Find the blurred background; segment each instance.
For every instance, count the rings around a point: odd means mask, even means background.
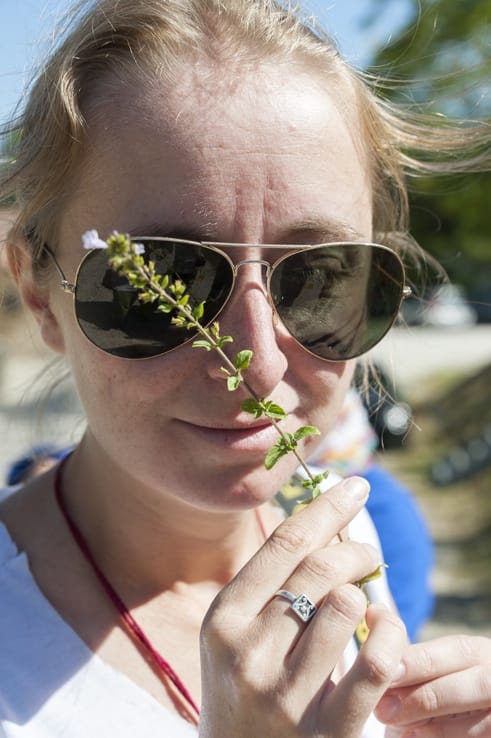
[[[374,385],[364,400],[379,441],[378,460],[410,488],[423,512],[436,545],[436,565],[432,581],[437,598],[433,617],[421,634],[423,638],[457,631],[491,633],[491,173],[449,179],[442,177],[411,181],[412,232],[418,242],[442,263],[450,278],[447,285],[428,284],[417,299],[407,300],[399,324],[373,353],[386,393]],[[442,115],[459,115],[470,119],[491,114],[491,0],[359,0],[355,3],[315,0],[304,4],[335,37],[344,55],[360,68],[380,72],[391,79],[383,94],[412,108],[423,102]],[[0,253],[0,487],[11,462],[35,443],[52,442],[64,447],[75,442],[83,431],[83,417],[75,394],[61,364],[41,345],[36,328],[21,307]],[[67,3],[60,0],[23,0],[23,4],[3,2],[0,11],[0,123],[7,122],[26,83],[26,71],[41,60],[49,41],[49,30]],[[0,202],[0,245],[15,214],[15,202]],[[0,166],[4,166],[15,141],[7,137],[0,155]]]

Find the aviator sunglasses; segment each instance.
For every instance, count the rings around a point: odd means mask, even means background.
[[[402,300],[411,294],[411,289],[405,285],[404,267],[398,255],[386,246],[370,243],[332,243],[308,246],[273,244],[238,244],[198,242],[162,237],[136,237],[131,240],[144,246],[144,259],[154,261],[157,272],[183,281],[190,296],[190,306],[204,302],[202,325],[207,326],[217,319],[231,297],[239,268],[247,264],[257,264],[265,267],[267,295],[274,312],[290,335],[308,352],[322,360],[338,362],[358,357],[373,348],[386,334],[396,319]],[[125,359],[145,359],[160,356],[193,340],[197,334],[172,324],[171,316],[157,311],[151,303],[144,304],[139,300],[136,288],[131,287],[125,277],[110,269],[105,249],[95,249],[88,252],[79,264],[74,283],[68,282],[51,249],[45,247],[56,267],[64,290],[73,294],[75,315],[81,330],[92,344],[108,354]],[[242,255],[260,251],[261,256],[280,251],[279,257],[270,262],[262,258],[246,258],[234,263],[223,248],[230,250],[239,248]]]

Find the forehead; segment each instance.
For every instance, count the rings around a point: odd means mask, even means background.
[[[333,78],[329,84],[319,75],[301,65],[295,66],[269,62],[238,73],[199,64],[184,66],[177,85],[161,82],[108,87],[108,95],[102,87],[87,112],[89,145],[76,195],[87,201],[87,209],[94,214],[103,189],[104,209],[110,214],[113,205],[121,214],[134,211],[136,198],[141,216],[137,223],[108,223],[108,228],[125,228],[143,233],[144,225],[156,217],[164,224],[170,210],[209,224],[209,232],[201,234],[209,239],[232,240],[225,232],[232,221],[236,224],[254,212],[266,219],[270,213],[281,220],[287,209],[292,219],[316,221],[326,208],[339,214],[339,219],[351,221],[354,203],[363,214],[361,231],[366,235],[370,214],[370,186],[365,156],[350,94]],[[265,239],[267,234],[258,232],[242,240]],[[228,222],[226,228],[213,222],[221,219]],[[304,212],[308,201],[312,212]],[[94,220],[85,227],[98,225]]]
[[[363,158],[363,148],[358,120],[355,113],[354,94],[349,79],[344,80],[339,73],[327,75],[303,62],[264,60],[229,69],[221,64],[203,60],[190,64],[183,63],[173,74],[171,82],[162,80],[136,79],[125,84],[113,80],[107,85],[98,85],[86,110],[92,135],[104,142],[105,147],[119,143],[113,135],[115,127],[122,134],[137,123],[139,127],[160,135],[162,139],[185,145],[210,133],[215,139],[235,137],[235,145],[242,139],[247,145],[247,131],[256,136],[255,145],[259,143],[256,133],[262,128],[264,145],[270,149],[272,140],[278,148],[287,143],[283,136],[298,133],[305,135],[311,129],[312,134],[340,135],[341,131],[332,132],[333,115],[341,119],[346,133],[359,156]]]

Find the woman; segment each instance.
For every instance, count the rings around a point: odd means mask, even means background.
[[[405,231],[403,166],[418,167],[399,151],[418,130],[375,100],[331,46],[273,2],[243,0],[102,0],[84,5],[34,85],[21,122],[22,140],[6,191],[16,190],[21,213],[8,247],[11,269],[26,304],[37,318],[44,341],[69,361],[87,417],[86,436],[62,467],[33,481],[3,503],[2,631],[10,634],[3,646],[2,729],[5,736],[153,735],[250,738],[254,736],[373,736],[385,734],[372,712],[395,725],[396,735],[490,735],[490,690],[485,678],[491,659],[488,640],[459,639],[407,648],[404,628],[390,607],[375,602],[365,613],[370,632],[358,653],[352,637],[366,610],[366,599],[355,583],[372,572],[381,561],[361,509],[369,489],[357,478],[344,481],[284,523],[269,501],[295,470],[298,461],[289,453],[268,472],[262,463],[276,436],[268,421],[245,414],[236,393],[227,393],[217,354],[193,349],[188,337],[134,305],[101,256],[92,250],[75,276],[84,253],[80,236],[92,228],[105,237],[115,229],[136,236],[156,258],[187,274],[236,346],[254,351],[246,379],[259,397],[270,398],[286,410],[283,428],[292,433],[300,425],[315,425],[321,433],[299,443],[307,457],[334,421],[350,383],[356,358],[382,337],[394,318],[405,286],[398,257],[386,248],[392,231]],[[452,152],[462,147],[461,134],[432,134],[419,143],[430,152],[441,135]],[[377,583],[374,598],[389,599]],[[385,246],[368,246],[377,237]]]

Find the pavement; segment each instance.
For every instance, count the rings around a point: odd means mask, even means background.
[[[468,326],[447,328],[402,326],[393,329],[379,345],[373,349],[370,355],[375,361],[380,361],[383,367],[390,370],[397,385],[403,390],[410,388],[413,395],[418,383],[423,383],[433,376],[440,373],[455,374],[475,371],[491,362],[491,324],[478,324]]]

